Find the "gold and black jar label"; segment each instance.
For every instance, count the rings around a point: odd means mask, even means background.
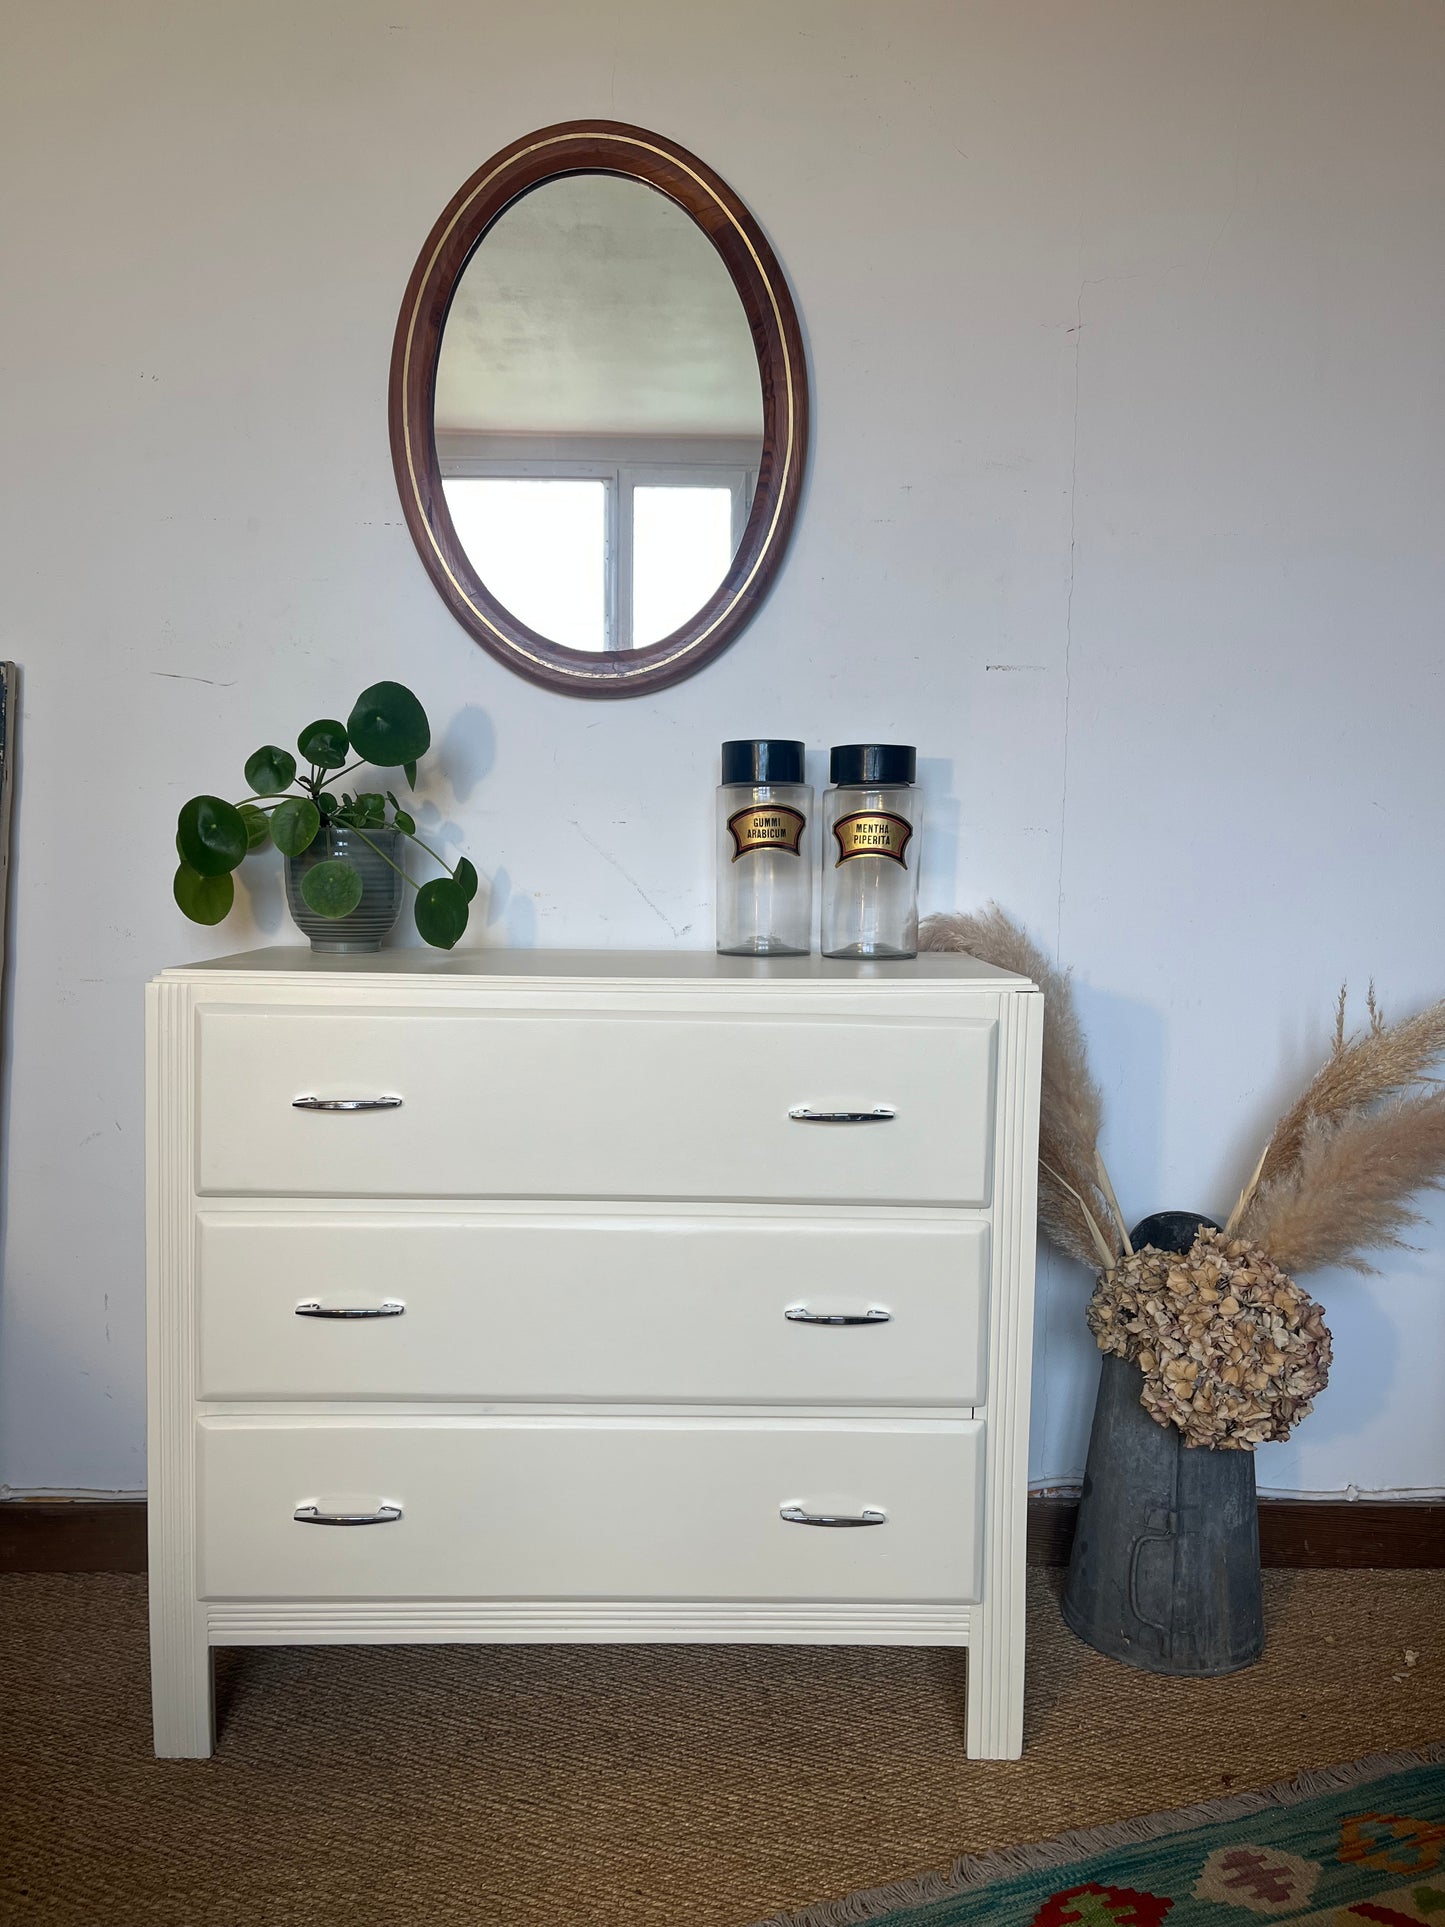
[[[892,812],[873,811],[846,815],[833,824],[833,833],[839,852],[835,867],[851,859],[869,856],[890,858],[907,869],[906,848],[914,829],[907,820]]]
[[[796,855],[800,854],[800,843],[807,821],[802,813],[788,806],[767,804],[749,806],[736,812],[727,819],[727,827],[734,844],[733,863],[752,850],[779,849]]]

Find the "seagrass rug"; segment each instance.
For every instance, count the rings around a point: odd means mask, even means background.
[[[738,1927],[999,1849],[1224,1797],[1360,1756],[1422,1747],[1445,1736],[1445,1571],[1266,1571],[1268,1644],[1260,1665],[1217,1680],[1169,1679],[1117,1665],[1074,1639],[1059,1617],[1060,1569],[1030,1572],[1024,1758],[1014,1763],[968,1759],[965,1655],[954,1651],[899,1647],[556,1646],[260,1647],[218,1654],[220,1746],[210,1761],[156,1761],[151,1752],[145,1579],[136,1573],[0,1574],[0,1922],[5,1927]]]
[[[1118,1824],[1066,1834],[1052,1841],[959,1860],[948,1875],[931,1874],[760,1923],[765,1927],[1031,1927],[1210,1927],[1445,1927],[1445,1743],[1416,1753],[1374,1756],[1253,1792]]]

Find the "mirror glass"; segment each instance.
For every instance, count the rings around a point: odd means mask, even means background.
[[[483,585],[514,617],[548,641],[585,652],[628,651],[661,642],[693,617],[722,583],[741,541],[757,481],[764,428],[758,355],[733,277],[705,233],[679,205],[643,181],[598,172],[550,178],[509,205],[491,225],[460,276],[447,316],[437,366],[433,428],[443,491],[456,534]]]

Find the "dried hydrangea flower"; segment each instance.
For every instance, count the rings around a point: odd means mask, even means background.
[[[1138,1362],[1144,1379],[1141,1402],[1158,1424],[1176,1426],[1190,1445],[1251,1450],[1260,1441],[1286,1439],[1327,1382],[1332,1343],[1320,1306],[1257,1246],[1203,1226],[1186,1256],[1145,1247],[1099,1276],[1086,1316],[1100,1349]]]

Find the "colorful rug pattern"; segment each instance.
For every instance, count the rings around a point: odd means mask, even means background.
[[[840,1927],[868,1921],[874,1927],[1267,1927],[1445,1927],[1445,1745],[1414,1755],[1370,1759],[1259,1792],[958,1863],[949,1876],[935,1876],[835,1902],[765,1927]]]

